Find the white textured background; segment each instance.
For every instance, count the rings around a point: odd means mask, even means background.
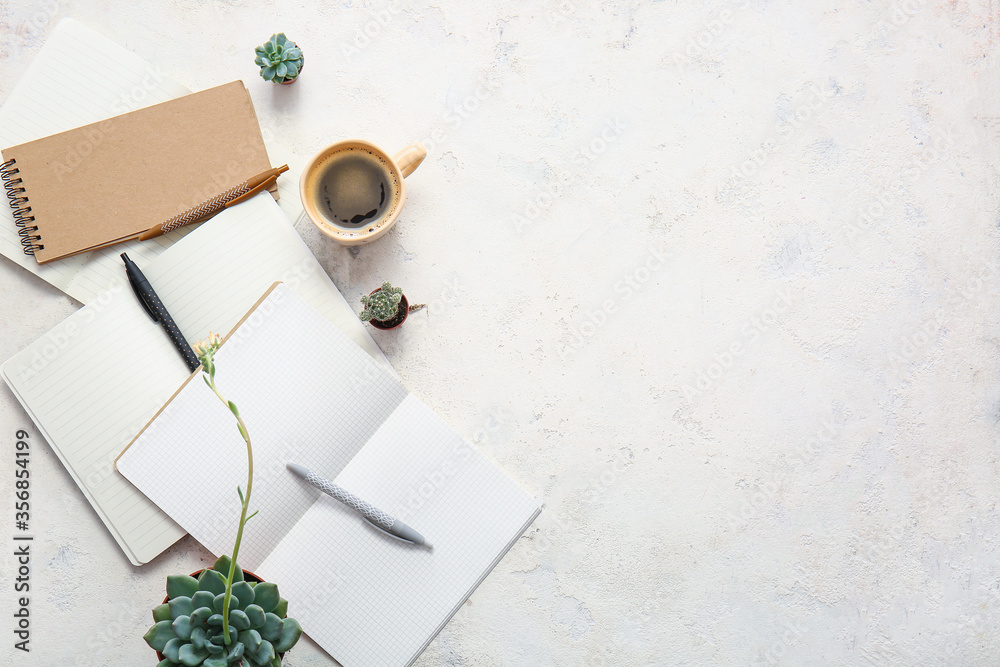
[[[350,303],[387,278],[430,306],[396,332],[375,334],[407,385],[547,505],[541,517],[418,661],[428,665],[988,665],[1000,655],[997,478],[999,386],[997,152],[1000,105],[996,79],[999,0],[903,1],[761,0],[452,3],[109,1],[3,1],[0,98],[6,98],[58,17],[71,15],[131,49],[196,90],[241,77],[249,84],[262,126],[303,157],[340,138],[357,135],[393,150],[422,139],[432,154],[408,182],[408,205],[392,234],[355,252],[336,247],[309,228],[299,228]],[[154,664],[141,638],[168,573],[197,569],[211,558],[189,538],[143,569],[130,567],[52,453],[33,437],[33,652],[11,664],[113,666]],[[79,306],[6,260],[0,262],[0,357],[7,358]],[[277,30],[301,44],[308,62],[299,83],[281,88],[258,79],[252,49]],[[0,660],[12,653],[12,474],[1,474]],[[31,424],[5,387],[0,393],[0,459],[13,460],[13,432]],[[291,667],[333,664],[306,640],[285,661]]]

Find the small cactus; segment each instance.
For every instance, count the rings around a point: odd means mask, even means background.
[[[304,59],[301,49],[293,42],[287,39],[283,33],[274,34],[267,42],[255,49],[256,56],[255,63],[260,66],[260,74],[264,80],[279,83],[287,83],[295,80],[301,71],[304,63]]]
[[[359,318],[363,321],[375,320],[381,322],[387,322],[393,320],[397,315],[402,297],[402,288],[393,288],[389,282],[384,282],[381,287],[369,295],[361,295],[361,301],[366,308],[359,314]]]
[[[143,637],[148,645],[165,657],[156,667],[183,665],[190,667],[280,667],[280,655],[294,646],[302,634],[302,629],[295,619],[287,617],[287,601],[281,598],[275,583],[244,582],[243,571],[236,565],[229,607],[229,626],[230,643],[226,643],[222,626],[224,602],[231,562],[228,556],[221,556],[211,569],[206,569],[196,578],[184,575],[169,576],[166,583],[168,601],[153,610],[154,624]]]

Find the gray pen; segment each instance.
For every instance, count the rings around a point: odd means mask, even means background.
[[[317,489],[347,505],[362,515],[365,520],[380,530],[395,538],[432,549],[432,545],[428,542],[416,531],[390,515],[375,507],[334,483],[324,478],[302,466],[292,463],[287,463],[287,468]]]

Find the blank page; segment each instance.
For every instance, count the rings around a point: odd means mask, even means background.
[[[187,94],[189,90],[137,55],[74,20],[66,18],[58,24],[0,110],[0,147],[13,146]],[[126,252],[142,267],[195,228],[186,227],[146,242],[129,242],[43,265],[23,252],[10,206],[0,204],[0,253],[85,304],[122,280],[119,253]],[[289,219],[297,220],[302,212],[297,187],[302,164],[299,158],[272,142],[265,142],[273,167],[287,162],[291,168],[278,179],[279,204]],[[100,63],[101,77],[93,77],[94,63]]]
[[[286,286],[278,285],[218,352],[216,379],[224,396],[237,404],[254,442],[254,482],[250,511],[261,510],[247,525],[239,557],[242,565],[279,584],[307,633],[344,665],[406,664],[416,657],[537,515],[538,504],[318,314]],[[118,469],[214,554],[230,553],[240,511],[235,487],[246,485],[246,449],[228,410],[201,381],[189,381],[118,460]],[[342,505],[313,489],[284,468],[292,460],[340,483],[423,533],[436,547],[431,551],[401,542],[376,531]],[[178,458],[204,462],[164,475]]]
[[[150,320],[129,287],[120,284],[86,306],[4,364],[4,379],[134,563],[145,563],[184,534],[157,507],[113,470],[114,459],[190,374],[161,327]],[[230,208],[196,230],[142,269],[190,343],[212,331],[228,332],[274,281],[283,279],[339,326],[349,330],[352,339],[387,367],[384,357],[269,194],[263,193],[246,202]],[[179,465],[174,458],[167,470]],[[120,274],[125,271],[118,258]]]

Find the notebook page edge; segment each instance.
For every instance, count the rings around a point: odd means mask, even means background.
[[[467,592],[442,621],[423,645],[413,654],[406,667],[413,665],[430,644],[441,632],[478,588],[506,556],[540,514],[543,507],[539,504],[531,515],[510,541],[487,567],[480,576],[471,586]]]
[[[83,452],[80,448],[93,443],[93,438],[68,446],[71,436],[66,434],[56,438],[57,432],[48,427],[48,418],[33,407],[44,404],[28,387],[28,381],[44,381],[54,373],[65,372],[58,364],[64,360],[85,359],[83,367],[92,362],[85,350],[102,348],[103,344],[89,339],[108,330],[126,327],[128,322],[143,321],[147,316],[135,302],[130,301],[125,287],[121,285],[106,292],[110,297],[106,300],[97,300],[72,314],[2,364],[3,379],[89,502],[134,564],[142,565],[133,543],[135,537],[112,519],[111,510],[104,507],[95,488],[79,469],[83,462],[92,452]],[[118,419],[113,424],[103,423],[105,429],[127,429],[135,420],[138,412],[145,409],[145,402],[140,402],[113,410]],[[153,335],[154,347],[148,349],[149,355],[174,356],[176,352],[165,338]],[[99,485],[115,474],[112,458],[97,465],[92,475],[97,475]],[[77,432],[87,428],[91,422],[77,420],[62,427]],[[136,491],[119,502],[127,502],[140,496],[147,502],[140,492]],[[23,370],[19,377],[13,370],[13,365],[20,363]],[[53,343],[64,340],[61,346],[56,345],[54,355],[48,352]],[[116,319],[111,325],[107,324],[109,316]],[[155,506],[149,505],[145,511],[153,511]],[[165,550],[173,541],[162,545]],[[127,316],[126,320],[119,319],[123,313]],[[146,381],[134,379],[142,385]]]
[[[193,380],[200,375],[202,371],[200,366],[184,382],[157,411],[147,422],[115,459],[114,464],[115,469],[128,479],[128,475],[118,468],[118,464],[136,441],[185,388]],[[223,339],[223,345],[235,332],[253,313],[264,299],[279,285],[281,281],[276,281],[250,309],[240,321],[236,323]],[[128,460],[125,465],[128,467]]]
[[[113,524],[69,463],[60,448],[52,445],[53,441],[17,388],[10,378],[7,371],[9,360],[0,365],[0,376],[4,381],[49,447],[56,455],[63,467],[75,482],[89,504],[107,528],[131,564],[137,566],[142,566],[148,561],[140,561],[128,542]]]

